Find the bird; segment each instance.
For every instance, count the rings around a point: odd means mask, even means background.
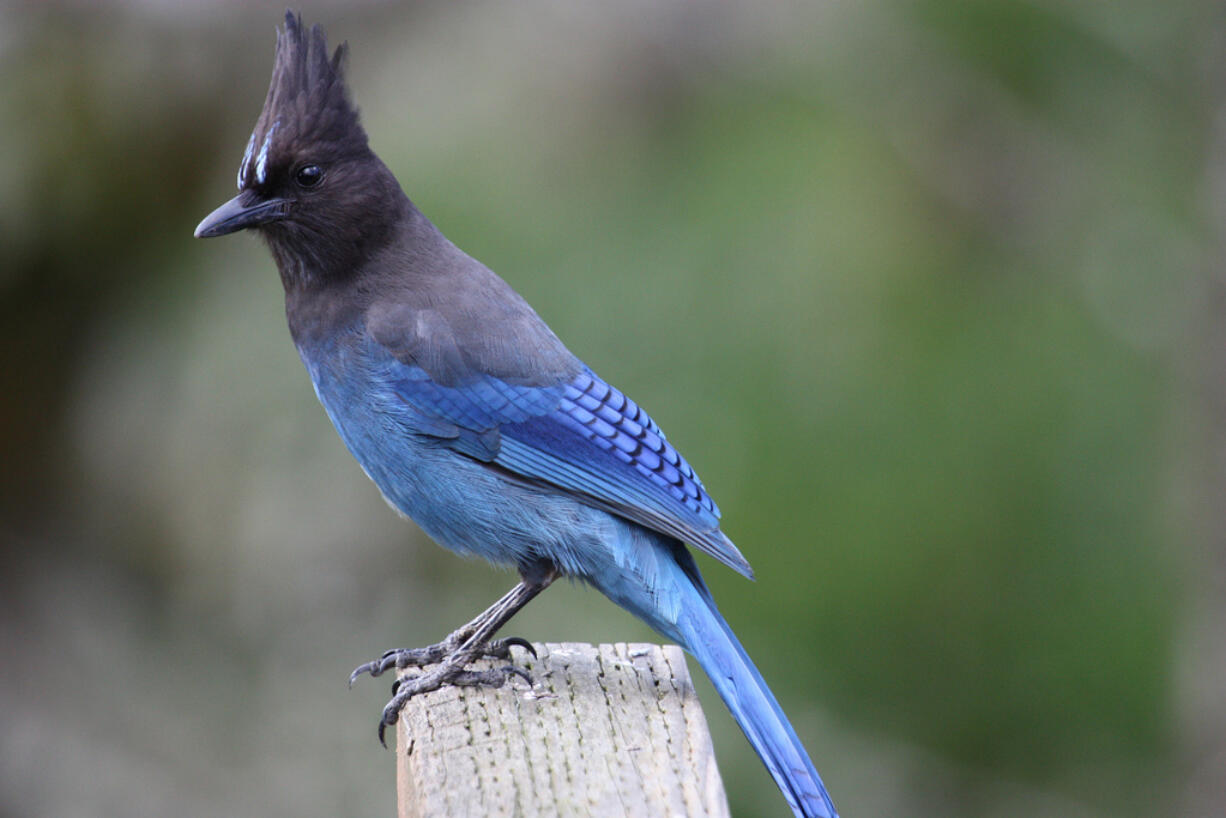
[[[347,42],[330,52],[321,26],[306,29],[300,16],[288,10],[277,38],[271,84],[236,174],[238,194],[208,215],[194,231],[202,239],[251,229],[267,243],[284,287],[288,327],[320,401],[348,449],[390,504],[445,548],[517,570],[520,581],[490,608],[434,646],[390,651],[354,670],[349,681],[394,669],[419,668],[399,680],[379,722],[380,741],[410,698],[446,685],[503,684],[512,676],[531,677],[513,664],[485,671],[468,668],[475,658],[511,658],[511,647],[533,648],[521,637],[493,638],[515,613],[561,576],[587,584],[687,651],[699,662],[797,816],[837,818],[837,811],[805,748],[766,683],[719,611],[689,547],[752,579],[750,564],[720,528],[720,511],[694,470],[645,411],[575,356],[510,284],[453,244],[410,200],[389,168],[372,151],[345,79]]]

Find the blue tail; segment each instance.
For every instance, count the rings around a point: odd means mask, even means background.
[[[797,816],[820,818],[837,818],[837,812],[813,764],[781,708],[758,671],[716,608],[704,583],[694,590],[700,599],[682,613],[678,626],[685,638],[685,646],[701,665],[737,722],[773,777]]]
[[[689,552],[681,544],[671,540],[671,554],[657,552],[648,560],[639,540],[636,583],[627,583],[625,574],[611,572],[588,579],[612,599],[668,637],[676,639],[698,661],[799,818],[839,818],[835,808],[813,764],[773,694],[719,612]]]

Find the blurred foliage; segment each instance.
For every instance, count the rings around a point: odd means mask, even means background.
[[[305,13],[353,46],[351,81],[374,145],[421,208],[455,241],[514,284],[583,359],[646,406],[698,469],[760,579],[750,584],[704,560],[716,597],[779,694],[845,815],[1195,814],[1198,759],[1180,719],[1222,725],[1222,713],[1190,705],[1179,679],[1204,668],[1180,660],[1214,537],[1208,410],[1200,402],[1221,241],[1210,198],[1215,126],[1221,128],[1222,16],[1213,5],[929,0],[859,4],[456,4],[316,6]],[[389,813],[391,761],[370,738],[383,688],[342,695],[347,668],[392,644],[430,642],[485,604],[510,579],[452,558],[389,513],[330,431],[284,333],[273,265],[256,241],[192,242],[191,226],[223,197],[264,93],[278,8],[180,4],[16,7],[0,10],[0,130],[7,166],[0,173],[3,503],[0,815]],[[651,635],[581,589],[556,588],[523,614],[515,630],[534,639],[633,640]],[[707,702],[734,813],[780,815],[783,803],[714,697]],[[95,776],[97,752],[110,751],[106,793],[58,779]]]

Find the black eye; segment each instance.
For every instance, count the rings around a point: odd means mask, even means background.
[[[297,169],[294,174],[295,183],[304,188],[310,188],[319,184],[323,178],[323,171],[320,166],[312,164],[308,164]]]

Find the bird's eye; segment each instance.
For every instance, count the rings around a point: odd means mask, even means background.
[[[319,184],[323,178],[323,171],[320,166],[313,164],[308,164],[297,169],[294,174],[295,183],[304,188],[310,188]]]

